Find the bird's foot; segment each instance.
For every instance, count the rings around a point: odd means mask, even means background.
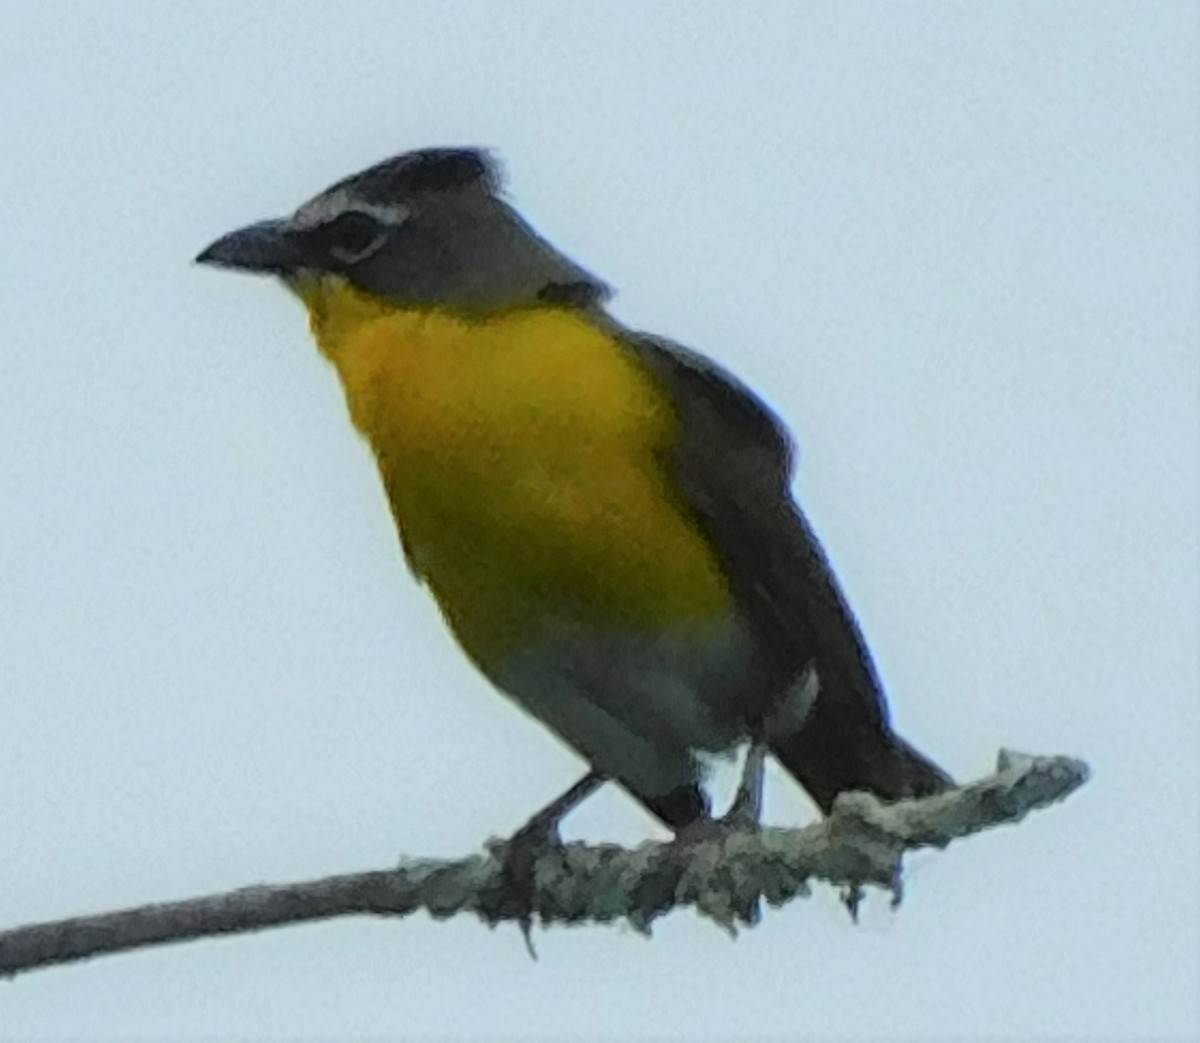
[[[501,871],[499,908],[502,918],[514,918],[520,927],[527,950],[532,959],[538,959],[531,935],[533,916],[537,909],[537,892],[536,871],[538,862],[547,855],[560,850],[563,846],[556,821],[546,821],[537,816],[505,841],[492,842],[490,852],[500,863]]]
[[[732,856],[746,838],[755,838],[761,827],[754,816],[732,812],[718,819],[705,818],[685,826],[659,852],[652,872],[644,879],[638,894],[639,919],[646,924],[660,911],[673,905],[683,893],[704,892],[707,910],[731,930],[739,923],[750,925],[757,923],[760,916],[758,891],[751,894],[739,884],[738,859]]]
[[[563,816],[603,784],[608,777],[593,769],[563,794],[536,814],[508,840],[490,843],[489,851],[501,864],[500,892],[496,919],[515,918],[521,928],[527,950],[532,958],[538,958],[531,938],[532,918],[537,908],[536,868],[539,861],[548,854],[560,851],[563,846],[557,827]]]

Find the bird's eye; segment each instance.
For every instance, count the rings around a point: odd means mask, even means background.
[[[382,245],[388,230],[375,218],[359,211],[346,211],[320,226],[317,233],[324,248],[337,260],[348,264],[360,261],[371,255]]]

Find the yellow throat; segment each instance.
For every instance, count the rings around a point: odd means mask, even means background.
[[[671,479],[670,462],[679,426],[665,391],[616,340],[574,310],[555,307],[526,308],[484,318],[463,319],[441,311],[406,310],[352,288],[345,281],[325,276],[298,284],[318,346],[339,373],[353,422],[374,451],[403,543],[417,573],[427,582],[464,649],[483,667],[538,636],[540,628],[563,623],[643,634],[712,621],[729,608],[729,586],[710,546],[694,524]]]

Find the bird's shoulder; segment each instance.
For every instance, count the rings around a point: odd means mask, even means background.
[[[749,489],[786,496],[797,454],[794,441],[778,415],[740,379],[706,355],[663,337],[642,332],[622,331],[621,341],[664,388],[681,425],[676,461],[682,477],[696,479],[704,487],[730,480],[745,491]]]

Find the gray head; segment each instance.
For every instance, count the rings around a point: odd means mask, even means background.
[[[340,276],[362,291],[412,307],[437,307],[461,313],[481,314],[544,302],[586,307],[604,301],[608,287],[545,242],[500,196],[500,172],[487,154],[476,149],[427,149],[403,154],[342,180],[300,207],[290,218],[264,221],[233,232],[214,242],[195,259],[201,263],[278,275],[289,280],[325,275]]]

